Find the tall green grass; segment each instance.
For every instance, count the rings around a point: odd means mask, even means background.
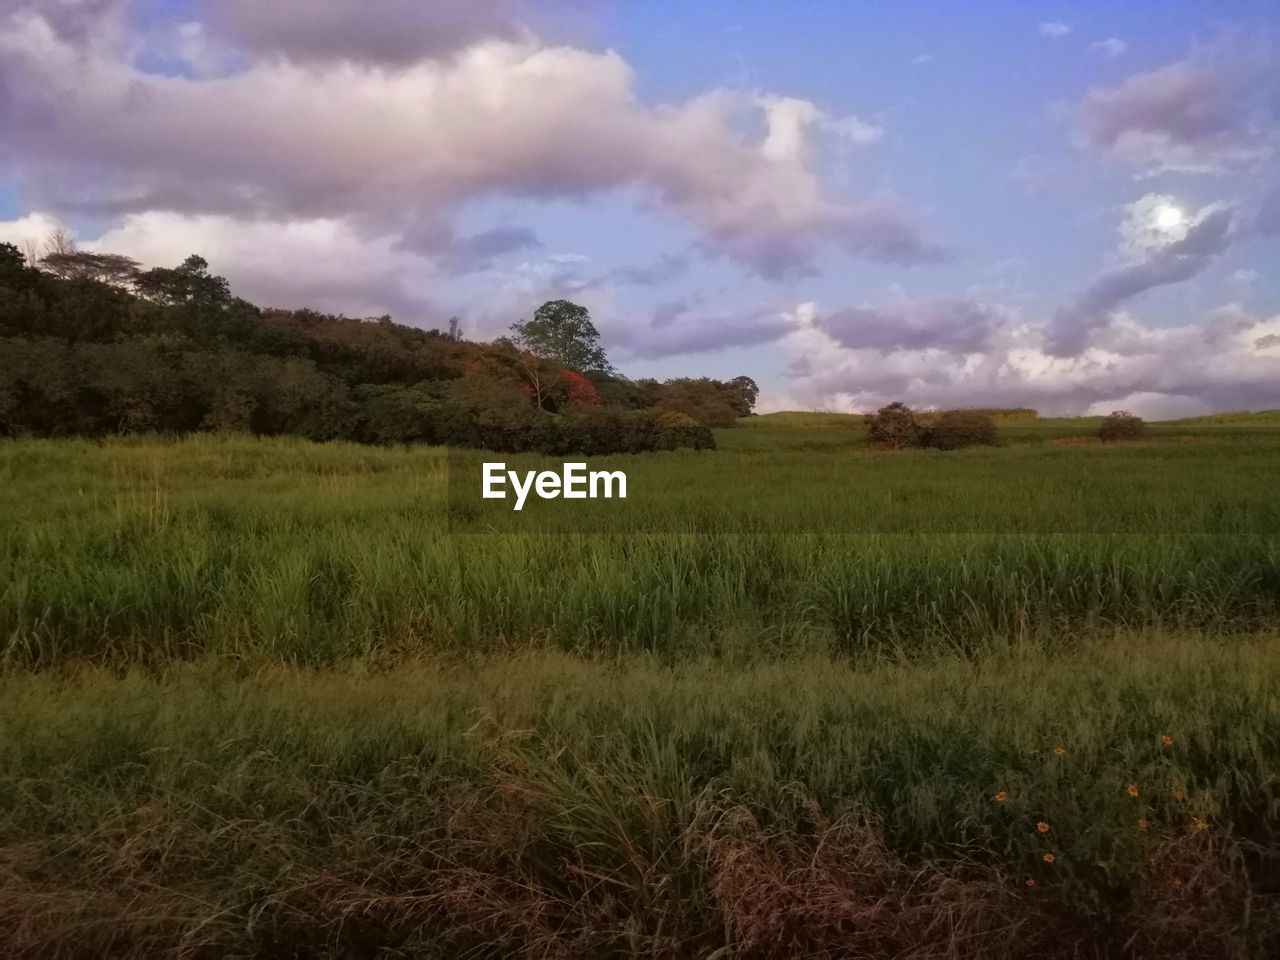
[[[215,436],[0,443],[0,954],[17,957],[643,957],[777,960],[863,956],[1254,957],[1280,950],[1280,525],[1273,488],[1280,443],[1264,426],[1161,427],[1143,444],[1100,446],[1079,425],[1009,424],[999,449],[893,454],[867,449],[860,431],[838,424],[724,431],[717,451],[622,457],[635,497],[592,505],[562,533],[461,532],[448,486],[460,476],[444,452]]]
[[[0,640],[8,662],[52,664],[70,657],[141,661],[208,654],[313,663],[354,656],[541,646],[584,652],[644,652],[676,657],[715,652],[911,652],[972,648],[993,639],[1070,638],[1095,631],[1137,627],[1246,629],[1275,622],[1280,605],[1280,536],[1266,531],[1278,504],[1270,482],[1280,449],[1257,441],[1154,444],[1094,451],[1049,445],[952,454],[763,448],[625,458],[634,498],[589,504],[610,534],[450,534],[444,453],[435,449],[395,450],[202,436],[183,441],[9,442],[0,447]],[[742,514],[709,516],[730,533],[646,532],[644,490],[670,490],[663,503],[716,511],[744,502],[795,529],[745,535]],[[1013,515],[1030,528],[1023,535],[990,531]],[[899,532],[841,533],[866,519]],[[1091,479],[1055,498],[1064,474]],[[962,533],[939,532],[958,518]]]
[[[726,671],[722,661],[702,657],[673,669],[645,659],[605,662],[546,652],[476,660],[405,661],[389,672],[358,664],[318,672],[277,666],[236,673],[228,664],[175,665],[158,672],[12,673],[0,680],[0,829],[0,934],[52,951],[66,937],[94,946],[128,932],[144,957],[186,945],[222,954],[271,956],[274,942],[318,956],[346,956],[341,939],[355,930],[367,946],[434,942],[510,955],[513,930],[521,950],[568,956],[792,956],[783,940],[755,952],[743,948],[757,897],[815,938],[847,908],[817,902],[812,876],[788,867],[802,901],[789,907],[758,873],[779,857],[821,858],[825,843],[861,873],[823,882],[856,899],[887,883],[902,911],[928,882],[923,865],[951,876],[943,888],[966,891],[969,911],[1004,903],[970,944],[940,941],[920,956],[980,956],[1004,923],[1030,922],[1022,937],[1062,937],[1036,955],[1075,956],[1122,934],[1164,945],[1160,956],[1187,946],[1150,919],[1166,909],[1181,915],[1186,936],[1209,937],[1206,956],[1247,956],[1275,935],[1280,801],[1280,664],[1273,635],[1224,639],[1144,633],[1054,656],[1032,645],[974,659],[941,655],[928,663],[842,662],[807,656]],[[762,859],[744,878],[730,869],[742,856]],[[22,928],[22,917],[44,910],[43,921]],[[888,921],[864,916],[868,931]]]

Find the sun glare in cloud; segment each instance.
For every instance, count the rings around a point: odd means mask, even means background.
[[[1161,248],[1184,238],[1196,219],[1195,213],[1188,214],[1173,196],[1166,194],[1148,194],[1123,207],[1125,215],[1120,227],[1122,253],[1131,258],[1142,258]]]
[[[1183,225],[1185,217],[1181,209],[1171,204],[1163,204],[1155,210],[1153,218],[1156,227],[1163,230],[1172,231]]]

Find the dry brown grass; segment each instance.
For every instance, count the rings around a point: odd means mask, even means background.
[[[892,851],[875,823],[854,811],[827,819],[815,806],[790,827],[768,826],[743,805],[709,796],[673,839],[648,856],[640,836],[622,837],[611,850],[568,844],[562,821],[575,811],[555,807],[535,771],[522,781],[506,768],[487,790],[457,782],[442,785],[415,810],[383,811],[379,828],[362,816],[328,816],[315,825],[311,850],[296,850],[275,824],[241,821],[203,829],[156,805],[143,806],[88,836],[0,849],[0,937],[6,957],[58,960],[93,958],[197,960],[222,956],[316,958],[430,957],[605,958],[776,960],[1147,957],[1247,958],[1244,929],[1260,902],[1250,890],[1243,865],[1215,834],[1193,830],[1163,839],[1152,858],[1148,886],[1135,909],[1102,928],[1062,913],[1051,897],[989,867],[963,860],[911,863]]]
[[[1062,924],[1036,901],[994,871],[974,867],[948,870],[934,864],[909,865],[889,850],[878,830],[864,818],[850,814],[828,822],[817,816],[816,831],[803,835],[762,828],[748,812],[740,808],[727,818],[721,834],[709,839],[712,886],[731,933],[732,954],[745,960],[782,960],[786,958],[945,958],[1055,955],[1054,944],[1063,935]]]

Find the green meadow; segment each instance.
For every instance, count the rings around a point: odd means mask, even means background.
[[[538,502],[526,513],[472,496],[479,453],[217,435],[0,443],[0,937],[17,957],[1002,957],[1264,957],[1280,951],[1280,415],[1238,415],[1152,425],[1143,442],[1098,444],[1095,420],[1001,419],[1001,446],[952,452],[871,450],[857,417],[794,413],[757,417],[717,434],[717,449],[591,458],[629,475],[626,501]],[[545,462],[531,455],[498,455],[523,470]]]

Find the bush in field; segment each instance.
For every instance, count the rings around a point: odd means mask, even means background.
[[[882,408],[874,414],[868,414],[864,419],[871,443],[896,449],[920,446],[924,438],[924,430],[917,420],[913,411],[901,402],[894,402]]]
[[[952,450],[972,446],[995,445],[997,441],[997,430],[993,419],[985,413],[974,410],[955,410],[944,412],[925,432],[924,441],[927,446],[945,450]]]
[[[687,447],[698,450],[715,448],[715,441],[711,429],[688,415],[676,412],[666,412],[658,415],[656,419],[657,431],[657,445],[659,449],[670,450]]]
[[[1141,438],[1144,434],[1146,425],[1144,419],[1126,411],[1114,411],[1105,418],[1098,432],[1099,438],[1105,442],[1136,440]]]
[[[565,453],[580,453],[586,455],[597,455],[615,452],[633,452],[623,434],[625,433],[621,415],[617,411],[602,407],[587,407],[575,411],[572,415],[559,419],[563,430],[561,440]]]

